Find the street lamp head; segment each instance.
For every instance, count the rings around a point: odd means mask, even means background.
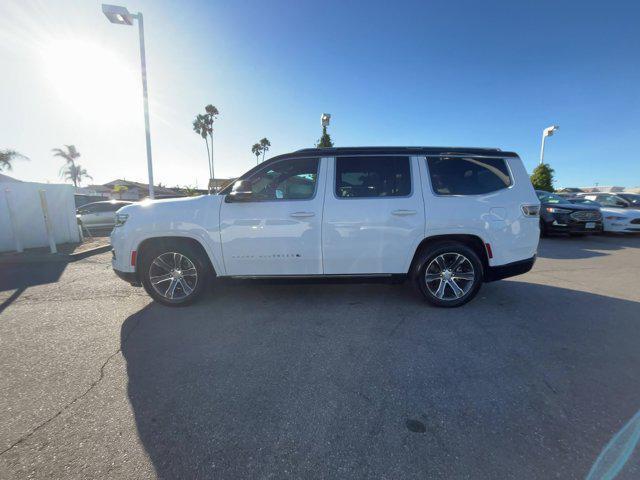
[[[559,131],[559,126],[553,125],[551,126],[546,128],[543,132],[544,136],[546,137],[548,136],[552,136],[558,129]]]
[[[117,24],[128,25],[132,25],[133,21],[136,16],[128,11],[127,8],[121,6],[102,4],[102,10],[105,15],[111,23]]]
[[[329,126],[330,121],[331,117],[331,114],[325,113],[324,112],[321,116],[321,125],[322,127],[326,127]]]

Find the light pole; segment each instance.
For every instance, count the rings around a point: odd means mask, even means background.
[[[139,38],[142,80],[144,113],[146,140],[146,147],[148,170],[149,192],[149,196],[152,200],[154,197],[153,172],[150,133],[147,80],[146,67],[146,59],[144,41],[143,16],[141,12],[134,14],[130,13],[125,7],[105,4],[102,4],[102,11],[111,23],[125,25],[133,25],[133,20],[137,18],[139,29]]]
[[[544,155],[545,141],[546,137],[551,136],[559,129],[559,126],[558,126],[553,125],[543,130],[540,157],[540,165],[544,164],[543,163]]]

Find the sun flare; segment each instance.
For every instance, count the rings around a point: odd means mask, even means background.
[[[46,77],[60,99],[79,113],[103,122],[126,122],[141,111],[141,92],[139,76],[115,53],[96,44],[80,40],[56,40],[49,43],[43,50],[43,58]]]

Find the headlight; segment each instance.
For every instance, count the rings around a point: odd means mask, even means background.
[[[125,213],[116,213],[115,222],[115,227],[123,226],[129,217],[129,215]]]
[[[550,213],[571,213],[571,210],[561,208],[553,207],[546,207],[545,210]]]

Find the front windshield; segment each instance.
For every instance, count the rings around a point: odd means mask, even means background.
[[[636,207],[640,207],[640,195],[638,194],[620,194],[619,196],[630,203],[632,206]]]
[[[537,191],[537,195],[542,203],[555,204],[571,204],[571,202],[560,196],[549,192]]]
[[[575,203],[589,205],[599,207],[601,207],[601,204],[595,201],[591,200],[582,197],[578,197],[570,200],[571,203]]]

